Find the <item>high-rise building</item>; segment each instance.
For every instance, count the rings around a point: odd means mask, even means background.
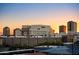
[[[14,30],[14,36],[22,36],[22,32],[21,29],[17,28],[15,29]]]
[[[61,25],[60,27],[59,25],[59,33],[66,33],[66,26],[65,25]]]
[[[8,27],[4,27],[3,30],[3,36],[10,36],[10,28]]]
[[[69,21],[67,24],[68,29],[68,33],[73,33],[77,32],[77,23],[73,21]]]

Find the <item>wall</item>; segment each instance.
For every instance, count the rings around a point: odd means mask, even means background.
[[[10,37],[6,38],[0,38],[0,44],[5,45],[3,46],[9,45],[7,46],[20,47],[27,47],[28,46],[33,47],[40,44],[40,43],[49,42],[60,42],[61,40],[61,38],[47,38],[49,37],[45,38],[27,38],[23,37],[25,38],[21,37],[23,38],[19,37]],[[1,41],[2,40],[4,41]],[[1,42],[2,42],[2,43],[1,44]]]

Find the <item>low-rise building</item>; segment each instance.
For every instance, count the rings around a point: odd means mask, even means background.
[[[75,35],[74,38],[75,43],[77,41],[79,41],[79,32],[77,32],[73,35]]]

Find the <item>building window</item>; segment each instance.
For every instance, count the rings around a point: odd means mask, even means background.
[[[45,26],[42,26],[42,28],[45,28]]]
[[[45,36],[47,36],[46,33]]]
[[[37,30],[40,30],[40,28],[37,28]]]

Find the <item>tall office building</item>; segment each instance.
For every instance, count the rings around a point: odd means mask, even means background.
[[[66,33],[66,26],[65,25],[61,25],[60,27],[59,25],[59,33]]]
[[[77,32],[77,23],[73,21],[69,21],[67,24],[68,29],[68,33],[73,33]]]
[[[4,27],[3,30],[3,36],[9,36],[10,34],[10,28],[8,27]]]

